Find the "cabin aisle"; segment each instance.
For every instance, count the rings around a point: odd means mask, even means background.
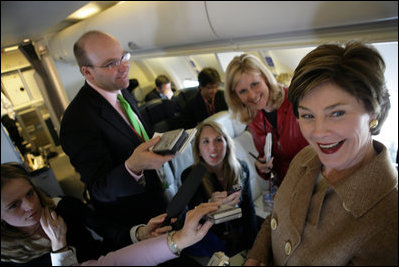
[[[82,200],[83,200],[83,195],[84,185],[80,179],[80,173],[76,172],[74,168],[71,164],[67,155],[62,151],[61,147],[57,147],[58,156],[53,158],[49,159],[49,163],[56,177],[56,178],[64,192],[64,194],[69,196],[73,196]]]

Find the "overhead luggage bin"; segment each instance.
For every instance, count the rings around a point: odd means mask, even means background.
[[[229,2],[221,1],[126,1],[118,4],[94,16],[75,24],[56,34],[48,42],[50,51],[55,59],[74,62],[72,48],[75,41],[85,32],[91,30],[100,30],[111,34],[117,38],[126,50],[133,51],[136,58],[178,55],[188,55],[196,53],[231,51],[236,51],[244,47],[253,47],[290,45],[290,43],[308,45],[317,41],[324,41],[322,37],[327,36],[326,40],[337,40],[337,34],[341,37],[352,38],[368,36],[372,39],[367,41],[388,41],[397,38],[397,26],[398,10],[396,1],[233,1]]]
[[[54,36],[49,41],[49,49],[55,59],[75,62],[73,54],[73,43],[85,32],[91,30],[98,30],[106,32],[116,37],[126,50],[132,51],[136,54],[146,52],[152,52],[164,48],[192,44],[207,41],[215,41],[217,38],[212,31],[208,22],[204,2],[200,1],[127,1],[116,5],[108,9],[101,13],[69,27]]]

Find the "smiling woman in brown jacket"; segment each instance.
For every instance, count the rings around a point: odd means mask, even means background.
[[[346,45],[321,45],[311,52],[299,63],[288,91],[288,97],[292,104],[303,135],[309,143],[293,160],[285,178],[276,194],[274,209],[270,216],[266,219],[248,256],[245,265],[260,265],[264,264],[287,265],[398,265],[398,198],[397,171],[392,164],[386,146],[372,139],[372,135],[378,134],[390,108],[389,96],[384,81],[384,61],[377,51],[371,47],[357,42],[351,42]]]

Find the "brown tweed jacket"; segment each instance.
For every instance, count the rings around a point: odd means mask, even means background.
[[[267,264],[284,265],[398,265],[398,176],[397,171],[391,162],[389,155],[385,146],[374,140],[374,147],[378,154],[369,164],[360,167],[355,172],[332,185],[322,177],[318,184],[317,179],[320,173],[321,164],[314,150],[309,146],[303,149],[292,161],[286,176],[275,197],[275,205],[271,216],[267,217],[248,256]]]

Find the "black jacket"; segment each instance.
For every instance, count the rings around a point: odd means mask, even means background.
[[[201,122],[212,114],[208,114],[206,105],[199,91],[185,106],[182,112],[182,117],[180,121],[180,128],[190,129],[191,128],[196,127],[197,124]],[[220,90],[216,93],[214,101],[215,113],[229,109],[225,101],[224,95],[224,91]]]
[[[145,171],[146,188],[139,184],[128,172],[125,167],[125,161],[142,142],[120,115],[103,97],[86,83],[66,109],[61,122],[60,141],[64,152],[69,156],[71,163],[81,175],[81,179],[85,184],[90,194],[91,199],[96,210],[105,216],[109,216],[130,226],[141,223],[147,223],[149,219],[164,212],[166,208],[166,202],[161,183],[157,174],[154,170]],[[123,88],[122,93],[124,97],[130,104],[133,110],[139,117],[150,137],[152,133],[146,123],[141,118],[131,94]]]

